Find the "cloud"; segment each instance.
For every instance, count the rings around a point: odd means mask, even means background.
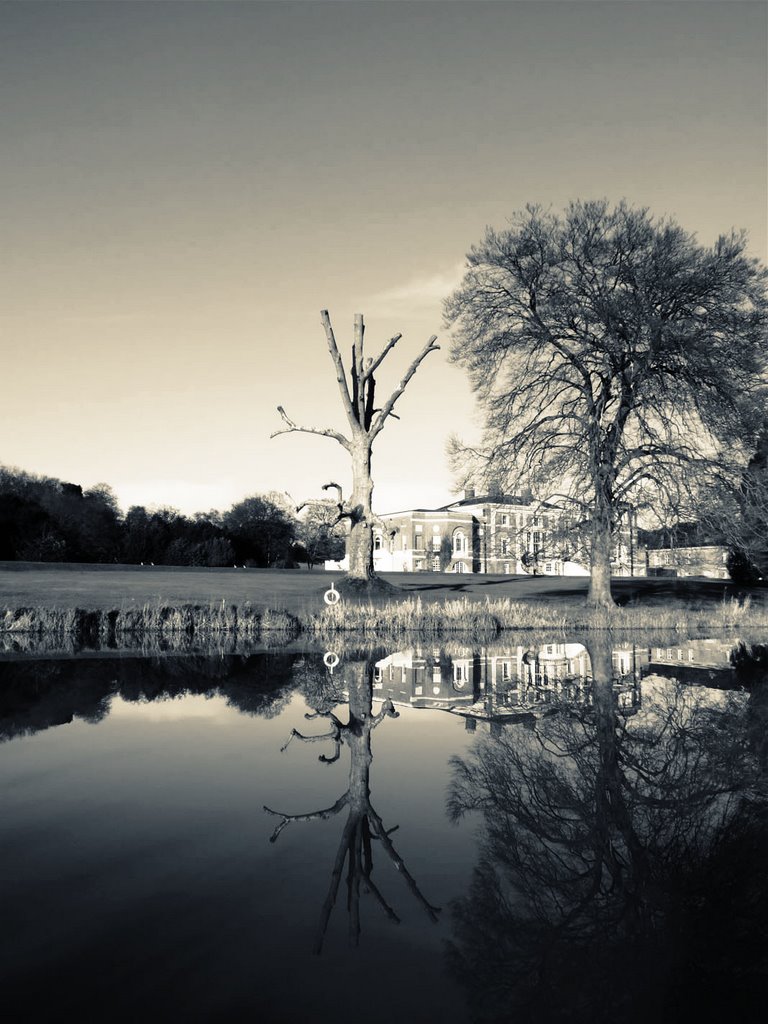
[[[465,269],[463,263],[458,263],[449,269],[427,276],[416,277],[401,285],[377,293],[369,297],[365,304],[366,310],[372,315],[382,315],[397,314],[401,316],[434,313],[445,298],[459,285]]]

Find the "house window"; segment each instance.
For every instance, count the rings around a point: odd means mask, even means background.
[[[433,558],[432,565],[433,571],[440,572],[440,559],[438,555],[435,555]]]
[[[464,532],[460,530],[454,534],[454,549],[455,553],[460,554],[466,550],[466,538]]]
[[[454,663],[454,683],[458,685],[463,685],[468,679],[468,668],[466,663]]]
[[[432,539],[432,546],[434,551],[439,551],[441,546],[441,539],[439,535],[435,535]]]
[[[500,662],[501,677],[502,681],[509,681],[511,677],[511,665],[509,661],[504,660]]]
[[[506,574],[510,574],[510,563],[506,562],[503,566],[503,572]]]
[[[374,534],[374,550],[376,551],[381,550],[382,546],[382,538],[380,534]]]
[[[500,542],[500,551],[502,555],[509,555],[509,540],[506,538],[502,538]]]
[[[459,573],[465,573],[465,566],[463,562],[457,562],[454,566],[454,572]]]
[[[501,526],[508,526],[509,518],[507,514],[501,514],[499,517],[499,522]]]

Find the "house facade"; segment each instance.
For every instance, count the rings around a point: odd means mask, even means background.
[[[437,509],[412,509],[383,515],[374,529],[374,567],[377,572],[431,572],[551,575],[589,575],[588,563],[580,549],[577,530],[569,529],[563,510],[553,504],[528,497],[502,494],[477,495],[469,489],[463,498]],[[613,568],[616,575],[640,574],[641,560],[628,557],[627,551],[636,551],[636,537],[624,530],[617,539]],[[326,563],[326,569],[347,569],[346,561]]]
[[[729,579],[727,564],[728,549],[721,545],[702,545],[658,548],[650,548],[646,551],[647,569],[648,575],[700,576],[717,579]]]

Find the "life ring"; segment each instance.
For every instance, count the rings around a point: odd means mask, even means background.
[[[336,604],[340,600],[341,596],[332,583],[330,589],[324,593],[324,600],[327,605],[332,606]]]
[[[329,651],[324,654],[323,659],[324,664],[332,674],[334,668],[338,666],[340,660],[338,655],[335,652]]]

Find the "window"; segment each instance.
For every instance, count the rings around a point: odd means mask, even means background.
[[[463,562],[457,562],[454,566],[454,573],[465,573],[465,566]]]
[[[509,516],[506,514],[501,514],[499,517],[499,524],[502,526],[507,526],[509,522]]]
[[[466,537],[462,530],[458,530],[454,535],[454,549],[455,553],[460,554],[466,551]]]
[[[510,574],[510,563],[506,562],[503,566],[503,572],[506,574]]]
[[[511,662],[504,660],[500,662],[500,667],[501,677],[502,681],[509,681],[511,677]]]
[[[500,553],[503,555],[509,555],[509,540],[506,538],[502,538],[500,542]]]
[[[432,563],[432,567],[433,571],[438,572],[440,571],[440,559],[438,555],[434,555]]]
[[[439,535],[435,535],[432,539],[432,547],[434,551],[439,551],[441,546],[441,539]]]
[[[435,665],[433,668],[433,683],[441,683],[441,669],[439,665]]]
[[[376,551],[381,550],[382,546],[382,538],[380,534],[374,534],[374,550]]]

